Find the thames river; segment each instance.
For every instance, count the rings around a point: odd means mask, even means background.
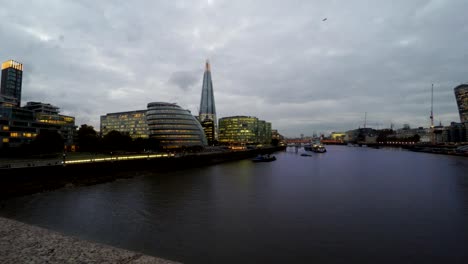
[[[0,215],[86,239],[186,263],[468,263],[468,158],[411,152],[397,149],[378,149],[342,146],[327,146],[327,153],[303,157],[293,147],[275,154],[277,161],[267,163],[255,163],[245,160],[164,173],[141,173],[136,177],[93,186],[69,188],[12,199],[0,202]]]

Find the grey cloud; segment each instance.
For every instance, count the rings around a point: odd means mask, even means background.
[[[199,83],[200,77],[199,78],[200,73],[187,71],[177,71],[172,73],[169,79],[169,82],[175,85],[181,89],[185,91],[187,91],[190,87],[194,86]]]
[[[208,57],[211,61],[215,97],[219,117],[242,114],[256,116],[270,121],[283,133],[291,136],[321,131],[352,129],[362,124],[364,112],[368,112],[369,120],[386,125],[408,123],[414,126],[427,126],[431,83],[435,84],[435,115],[445,123],[458,120],[452,87],[468,80],[466,71],[468,23],[464,10],[468,10],[468,3],[462,0],[444,1],[431,0],[397,1],[234,1],[215,0],[210,2],[180,1],[97,1],[82,0],[70,2],[8,2],[0,7],[0,14],[2,18],[0,60],[15,59],[25,64],[23,100],[41,100],[61,107],[63,112],[77,117],[78,124],[87,123],[99,128],[99,116],[109,112],[144,109],[149,101],[165,101],[176,102],[195,113],[199,104],[204,63]]]

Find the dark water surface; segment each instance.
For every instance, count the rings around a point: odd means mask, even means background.
[[[87,239],[187,263],[448,263],[468,263],[468,158],[410,152],[393,149],[375,149],[340,146],[327,146],[328,152],[303,158],[292,149],[276,154],[277,161],[269,163],[256,163],[246,160],[166,173],[143,173],[138,177],[94,186],[65,189],[2,201],[0,215]]]

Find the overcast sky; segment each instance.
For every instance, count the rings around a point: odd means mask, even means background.
[[[105,113],[145,109],[148,102],[159,101],[176,102],[182,107],[198,113],[205,59],[210,59],[218,118],[235,115],[250,115],[272,122],[272,126],[287,136],[311,135],[315,132],[343,131],[363,126],[365,112],[370,127],[387,128],[392,123],[399,128],[404,122],[414,126],[429,126],[431,84],[434,83],[434,106],[435,120],[446,125],[459,119],[453,89],[456,85],[468,81],[468,0],[318,1],[220,1],[216,0],[194,1],[107,1],[101,0],[57,1],[4,1],[0,6],[0,60],[14,59],[24,64],[22,103],[40,101],[59,106],[63,114],[75,116],[77,125],[90,124],[99,130],[99,116]]]

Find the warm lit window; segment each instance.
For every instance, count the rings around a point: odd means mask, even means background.
[[[9,127],[7,126],[3,126],[3,130],[8,131],[9,129]]]
[[[15,132],[11,132],[13,133],[10,133],[10,137],[19,137],[19,133]]]

